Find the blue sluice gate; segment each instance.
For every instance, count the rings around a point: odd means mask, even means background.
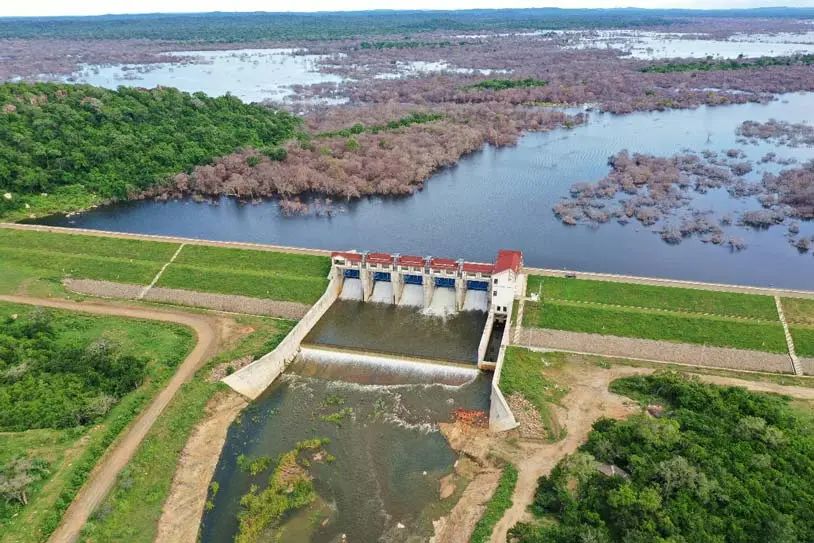
[[[374,272],[373,278],[374,282],[380,281],[387,282],[391,282],[391,274],[387,272]]]
[[[489,283],[486,281],[478,281],[469,280],[467,283],[467,290],[484,291],[489,291]]]
[[[404,275],[404,284],[419,285],[423,285],[423,277],[419,275]]]
[[[356,279],[360,278],[360,272],[359,270],[351,269],[345,269],[343,273],[344,277],[347,278]]]
[[[435,277],[435,286],[443,288],[455,288],[455,279],[453,278]]]

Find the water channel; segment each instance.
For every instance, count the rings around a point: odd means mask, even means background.
[[[786,240],[784,226],[765,230],[744,229],[733,225],[728,232],[744,238],[749,248],[737,253],[692,239],[675,246],[667,245],[655,234],[632,223],[625,226],[614,223],[597,228],[563,226],[550,210],[575,181],[595,181],[608,173],[607,158],[623,149],[668,156],[689,149],[696,151],[741,148],[754,163],[769,151],[803,160],[814,158],[814,148],[778,147],[772,144],[738,145],[735,128],[745,120],[767,121],[772,118],[797,122],[807,119],[814,110],[814,94],[788,94],[765,105],[753,104],[634,114],[621,116],[593,113],[587,126],[525,135],[517,146],[497,149],[489,147],[463,158],[457,165],[437,172],[416,195],[398,198],[369,198],[345,204],[343,211],[333,216],[284,216],[274,200],[252,205],[225,198],[215,203],[197,203],[189,199],[168,202],[140,201],[102,207],[71,217],[55,216],[38,221],[47,224],[220,240],[250,241],[329,249],[363,249],[491,261],[499,248],[522,248],[527,264],[531,266],[794,288],[814,288],[814,257],[798,253]],[[698,198],[696,205],[721,212],[761,208],[754,198],[734,200],[723,190],[714,190]],[[763,171],[778,169],[778,165],[757,165],[750,178],[757,181]],[[812,221],[802,223],[802,234],[814,235]]]

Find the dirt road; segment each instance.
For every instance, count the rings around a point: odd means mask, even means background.
[[[71,543],[76,541],[85,522],[113,487],[118,474],[127,464],[153,424],[184,382],[188,380],[216,350],[221,338],[219,322],[216,317],[195,314],[97,302],[77,302],[21,296],[0,295],[0,301],[95,314],[176,323],[192,328],[197,336],[197,343],[165,387],[114,443],[97,465],[65,513],[59,526],[48,541],[55,543]]]

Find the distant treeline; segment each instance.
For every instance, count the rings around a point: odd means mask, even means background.
[[[438,113],[413,112],[408,115],[384,124],[366,125],[362,123],[357,123],[349,128],[333,131],[317,133],[316,137],[337,137],[335,136],[348,137],[364,133],[377,134],[385,130],[394,130],[417,124],[422,124],[443,119],[445,115]]]
[[[106,198],[121,198],[144,189],[170,176],[247,146],[271,151],[281,142],[292,137],[300,124],[300,119],[287,113],[245,103],[231,96],[212,98],[202,93],[189,94],[170,88],[143,89],[122,87],[115,91],[87,85],[7,83],[0,86],[0,139],[8,144],[0,146],[0,193],[10,193],[0,200],[0,212],[23,204],[26,195],[54,192],[69,186]]]
[[[798,55],[774,57],[762,57],[754,59],[745,59],[741,57],[729,60],[708,58],[704,60],[688,62],[674,62],[654,64],[643,68],[639,71],[646,73],[661,73],[732,70],[749,69],[777,66],[814,65],[814,53],[805,55]]]
[[[814,18],[814,8],[771,8],[740,10],[709,10],[585,9],[534,8],[524,9],[446,11],[378,11],[299,13],[235,13],[112,15],[91,17],[0,18],[0,38],[152,39],[211,42],[235,42],[274,39],[336,39],[380,35],[403,35],[411,33],[439,31],[503,31],[517,29],[624,28],[673,24],[689,17],[724,18],[776,18],[805,19]]]

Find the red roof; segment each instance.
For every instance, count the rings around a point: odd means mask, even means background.
[[[392,254],[384,253],[371,253],[367,255],[367,262],[371,263],[384,264],[391,264],[393,260]]]
[[[494,273],[499,273],[510,269],[517,273],[519,272],[523,262],[523,257],[522,252],[514,250],[500,250],[494,266]]]
[[[447,269],[457,269],[458,264],[455,260],[447,258],[432,258],[430,261],[430,268]]]
[[[362,257],[361,253],[351,252],[332,252],[331,254],[332,258],[341,257],[349,261],[356,262],[361,261]]]
[[[465,262],[463,265],[463,271],[473,273],[480,273],[491,274],[494,266],[492,264],[469,262]]]
[[[399,264],[407,266],[416,266],[423,267],[424,263],[424,258],[419,256],[405,255],[399,257]]]

